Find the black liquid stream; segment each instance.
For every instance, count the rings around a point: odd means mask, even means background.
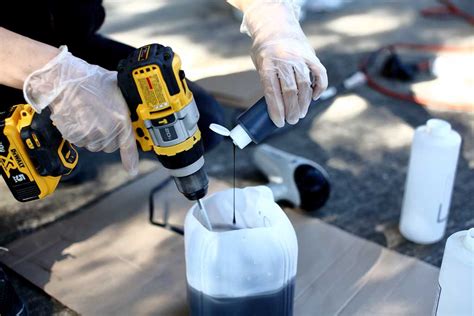
[[[235,198],[236,180],[236,147],[234,143],[233,146],[233,222],[234,226],[236,224],[235,207]]]

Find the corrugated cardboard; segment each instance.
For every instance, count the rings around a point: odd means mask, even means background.
[[[298,266],[297,285],[295,301],[295,315],[430,315],[436,296],[438,269],[416,259],[399,254],[368,241],[364,240],[318,220],[301,215],[294,212],[287,212],[296,230],[300,252]]]
[[[157,171],[109,195],[98,203],[67,219],[60,221],[9,245],[10,252],[1,255],[0,260],[70,308],[84,315],[187,315],[184,251],[183,237],[168,230],[147,224],[148,194],[152,188],[166,180],[164,171]],[[297,232],[299,245],[299,260],[295,301],[295,315],[429,315],[435,298],[438,269],[415,259],[398,254],[310,217],[288,210],[288,214]],[[179,226],[191,204],[178,194],[173,181],[168,181],[155,196],[157,221],[161,219],[165,207],[172,211],[169,222]],[[228,186],[212,178],[210,192],[218,191]]]
[[[246,109],[252,105],[263,96],[263,91],[257,71],[251,70],[219,76],[210,77],[198,80],[196,83],[198,84],[217,99],[220,103],[234,107]]]

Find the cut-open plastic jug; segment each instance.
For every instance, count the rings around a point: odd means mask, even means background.
[[[295,231],[283,210],[274,202],[272,192],[265,186],[236,189],[235,197],[236,224],[233,224],[233,189],[218,192],[202,201],[213,230],[208,230],[208,222],[204,220],[202,213],[197,206],[192,207],[186,216],[185,227],[186,272],[188,287],[188,299],[191,315],[221,316],[230,315],[266,315],[283,316],[292,315],[294,290],[297,267],[298,246]]]

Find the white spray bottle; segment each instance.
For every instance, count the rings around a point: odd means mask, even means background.
[[[461,137],[456,131],[452,130],[450,123],[437,119],[430,119],[426,124],[417,128],[413,140],[402,208],[399,228],[402,235],[409,240],[421,244],[428,244],[436,242],[443,238],[448,217],[453,185],[461,142]]]

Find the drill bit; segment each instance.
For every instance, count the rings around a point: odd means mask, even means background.
[[[204,210],[204,207],[201,200],[199,199],[197,199],[198,207],[199,205],[200,210]]]
[[[205,223],[206,228],[208,228],[208,230],[212,231],[212,226],[207,213],[201,200],[202,199],[197,199],[197,202],[202,216]]]

